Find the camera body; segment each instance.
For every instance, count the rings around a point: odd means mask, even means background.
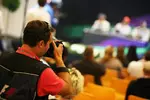
[[[44,56],[54,58],[54,54],[52,53],[54,52],[54,48],[52,44],[53,43],[50,43],[50,47]],[[64,47],[64,46],[62,42],[63,41],[55,41],[56,46],[58,47],[60,43],[61,44],[63,45],[63,49]]]

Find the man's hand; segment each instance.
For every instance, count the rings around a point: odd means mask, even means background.
[[[56,61],[56,66],[60,67],[58,66],[62,67],[65,66],[62,58],[63,50],[63,45],[61,44],[59,44],[58,48],[53,40],[53,42],[52,43],[54,48],[54,52],[52,53],[54,53],[54,57]]]

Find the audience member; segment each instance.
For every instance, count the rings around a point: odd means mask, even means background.
[[[59,10],[57,6],[58,6],[58,4],[54,2],[50,2],[52,3],[49,3],[50,8],[51,6],[52,12],[48,14],[52,15],[51,16],[51,23],[53,27],[56,27],[59,22],[58,18],[60,17],[59,14],[60,16]]]
[[[50,18],[50,22],[53,27],[56,27],[57,23],[58,25],[58,20],[56,16],[55,15],[55,14],[58,10],[58,6],[57,8],[58,4],[54,2],[52,1],[54,0],[50,1],[52,0],[45,0],[47,1],[45,5],[44,6],[44,10],[49,13]],[[38,5],[37,5],[32,8],[37,8],[40,6]]]
[[[106,46],[105,53],[104,57],[100,59],[99,63],[102,64],[104,64],[107,68],[116,69],[114,70],[119,70],[124,67],[123,66],[122,64],[117,58],[113,57],[114,48],[112,46],[108,46],[107,48]]]
[[[132,34],[132,38],[136,40],[139,40],[144,42],[148,42],[150,37],[150,31],[147,27],[147,22],[146,21],[142,21],[140,25],[140,26],[137,27],[133,30]]]
[[[149,91],[150,89],[150,61],[148,61],[144,63],[144,69],[143,67],[144,77],[142,78],[140,78],[136,80],[131,81],[127,89],[125,100],[128,100],[129,95],[133,95],[148,99],[150,99]]]
[[[123,65],[123,67],[127,67],[129,62],[128,61],[124,53],[124,47],[123,46],[119,46],[117,49],[117,54],[116,58],[118,58],[121,62]]]
[[[4,32],[4,23],[3,20],[4,22],[3,18],[3,14],[1,10],[0,11],[0,34],[1,36]]]
[[[143,69],[143,63],[147,61],[150,61],[150,51],[149,51],[147,52],[146,52],[143,58],[144,59],[142,59],[138,61],[134,61],[130,62],[128,67],[127,70],[130,76],[137,78],[140,78],[144,76]]]
[[[68,66],[67,60],[68,52],[67,48],[65,47],[64,46],[62,57],[65,64],[69,71],[71,78],[73,88],[74,92],[73,90],[73,95],[76,95],[82,91],[84,86],[84,78],[80,72],[75,68],[73,66],[69,67]],[[50,55],[46,55],[43,57],[43,61],[44,59],[47,63],[45,64],[49,66],[57,73],[56,70],[56,60],[54,58],[50,57],[48,56]]]
[[[125,16],[122,21],[122,22],[116,24],[114,28],[114,32],[115,34],[119,34],[123,36],[127,36],[130,35],[131,29],[130,24],[129,26],[130,20],[131,19],[127,16]]]
[[[93,51],[94,53],[93,48],[94,47],[88,46],[85,50],[83,56],[84,54],[84,56],[83,60],[79,61],[76,61],[72,63],[72,67],[73,66],[77,69],[84,75],[88,74],[93,75],[95,79],[95,83],[101,85],[100,77],[104,75],[105,73],[105,69],[104,65],[100,64],[98,64],[94,59]]]
[[[26,23],[27,23],[33,20],[40,20],[45,21],[51,25],[51,19],[49,13],[46,11],[45,11],[44,7],[46,3],[46,0],[38,0],[38,3],[39,7],[32,8],[28,10],[26,17]]]
[[[133,61],[137,61],[138,59],[137,53],[136,52],[136,48],[138,47],[134,46],[130,46],[128,50],[127,56],[126,56],[129,62]]]
[[[66,96],[72,94],[72,85],[70,77],[70,74],[68,73],[68,69],[66,68],[62,59],[62,45],[56,46],[55,42],[53,42],[52,37],[52,29],[48,23],[44,21],[35,20],[30,22],[26,25],[26,26],[24,30],[23,40],[23,44],[16,52],[5,55],[0,58],[0,83],[1,81],[0,88],[1,92],[0,93],[0,97],[3,98],[13,100],[34,100],[32,99],[40,100],[44,100],[48,99],[48,94],[54,95],[58,94],[64,96]],[[55,74],[53,70],[44,64],[40,61],[40,57],[41,57],[46,53],[49,48],[50,43],[52,43],[54,48],[54,56],[56,61],[57,69],[57,75]]]
[[[98,30],[102,32],[109,32],[110,28],[110,24],[106,19],[106,15],[102,13],[100,15],[99,13],[98,20],[95,21],[92,27],[92,30]]]

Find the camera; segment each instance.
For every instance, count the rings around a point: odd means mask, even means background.
[[[54,53],[53,55],[54,48],[52,44],[53,43],[50,43],[50,47],[44,56],[54,58]],[[55,41],[56,46],[58,47],[60,43],[61,44],[63,45],[63,49],[64,47],[63,42],[61,41]]]

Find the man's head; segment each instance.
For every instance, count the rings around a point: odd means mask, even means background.
[[[49,24],[48,23],[44,21],[35,20],[30,22],[26,25],[26,26],[24,30],[23,43],[27,45],[32,48],[36,48],[37,54],[38,56],[42,56],[46,53],[49,48],[49,45],[52,41],[52,35],[51,33],[53,32],[53,28],[49,26]]]
[[[84,52],[84,58],[87,59],[92,60],[94,57],[93,52],[94,54],[93,47],[91,46],[87,46]]]
[[[146,21],[142,21],[140,24],[140,26],[144,28],[147,27],[147,22]]]
[[[144,55],[144,59],[147,61],[150,61],[150,51],[147,51]]]
[[[122,23],[125,24],[129,24],[131,20],[128,16],[125,16],[123,19]]]
[[[112,57],[113,57],[113,54],[114,50],[113,46],[107,46],[105,49],[105,56]]]
[[[117,54],[124,54],[124,47],[123,46],[119,46],[117,49]]]
[[[58,9],[57,6],[58,6],[57,3],[53,2],[51,2],[50,5],[53,9],[54,11]]]
[[[143,67],[144,74],[145,76],[150,77],[150,61],[146,61],[145,63],[144,61],[144,69]]]
[[[51,3],[52,0],[46,0],[48,4]]]
[[[104,13],[100,13],[98,16],[98,19],[101,20],[106,20],[106,15]]]
[[[39,6],[44,7],[44,6],[47,2],[47,0],[38,0],[38,2]]]
[[[117,57],[121,59],[125,58],[124,57],[124,47],[123,46],[119,46],[117,49]]]

